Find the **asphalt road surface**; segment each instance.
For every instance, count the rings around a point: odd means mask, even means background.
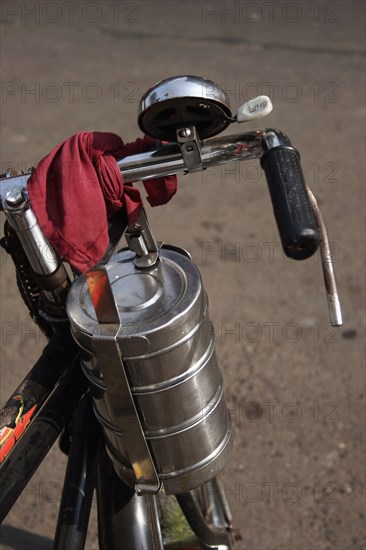
[[[10,167],[27,170],[61,141],[80,130],[114,131],[129,142],[141,134],[137,125],[137,103],[144,92],[158,80],[181,73],[204,76],[225,87],[235,111],[248,98],[262,93],[271,96],[275,108],[265,121],[252,122],[251,127],[273,127],[283,129],[300,152],[305,179],[319,200],[328,226],[344,315],[344,326],[335,330],[329,323],[319,255],[300,263],[287,260],[281,251],[266,184],[257,162],[180,177],[178,193],[168,205],[147,211],[157,238],[189,249],[202,274],[217,335],[217,353],[225,379],[227,401],[232,415],[236,444],[231,460],[221,477],[237,525],[243,530],[240,548],[254,550],[291,550],[360,549],[365,547],[364,449],[365,425],[364,330],[365,232],[365,81],[364,76],[365,2],[306,1],[199,2],[37,1],[1,2],[1,172]],[[3,549],[51,549],[66,460],[55,445],[20,497],[1,529]],[[1,402],[5,401],[39,355],[46,342],[28,316],[16,288],[11,260],[1,255]],[[97,549],[96,512],[94,506],[86,548]],[[231,126],[229,132],[242,131]]]

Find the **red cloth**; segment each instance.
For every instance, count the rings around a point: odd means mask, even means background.
[[[153,149],[156,144],[155,140],[147,136],[125,145],[119,136],[111,133],[97,132],[79,132],[59,145],[41,161],[28,180],[27,185],[32,206],[42,229],[52,245],[62,257],[83,274],[103,257],[109,242],[107,220],[123,207],[129,225],[135,222],[142,207],[140,192],[129,184],[124,184],[116,160]],[[169,176],[144,182],[150,204],[155,206],[167,203],[177,190],[177,176]]]

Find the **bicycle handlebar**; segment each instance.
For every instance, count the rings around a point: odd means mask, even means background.
[[[261,164],[265,172],[271,196],[274,211],[284,251],[292,259],[304,259],[315,253],[319,243],[319,239],[316,222],[302,173],[298,152],[292,147],[287,135],[276,129],[264,129],[245,133],[214,138],[202,142],[201,147],[202,168],[193,171],[196,171],[223,164],[257,158],[261,160]],[[130,182],[188,172],[179,146],[176,142],[162,146],[157,150],[124,158],[117,162],[125,182]],[[18,186],[24,188],[30,174],[1,179],[0,196],[2,202],[6,201],[6,191]]]
[[[299,154],[292,146],[287,136],[278,130],[266,129],[230,136],[224,136],[203,142],[201,152],[202,165],[203,169],[227,163],[259,158],[265,173],[272,201],[275,216],[285,254],[292,259],[300,260],[308,258],[315,253],[319,244],[319,237],[316,222],[301,168]],[[168,144],[157,151],[123,159],[118,163],[123,174],[125,181],[131,181],[187,172],[179,146],[175,144]]]
[[[266,176],[272,200],[274,212],[285,253],[290,257],[296,259],[304,259],[314,254],[320,242],[322,264],[331,321],[334,326],[342,325],[342,319],[326,229],[318,206],[314,197],[306,187],[300,164],[299,155],[285,134],[275,129],[264,129],[255,131],[209,139],[200,144],[201,165],[192,170],[188,170],[178,143],[167,144],[154,151],[121,159],[118,163],[125,182],[151,179],[164,176],[202,170],[222,164],[259,158]],[[7,192],[12,191],[12,200],[25,189],[30,173],[11,177],[0,177],[0,209],[7,206]],[[40,254],[39,243],[35,243],[35,252]]]

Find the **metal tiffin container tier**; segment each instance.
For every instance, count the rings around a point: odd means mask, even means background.
[[[231,447],[231,423],[224,399],[222,375],[217,363],[214,345],[214,333],[208,314],[208,301],[198,269],[183,251],[161,248],[159,264],[148,270],[140,270],[133,264],[134,254],[128,249],[121,251],[108,266],[109,279],[120,317],[121,327],[119,331],[118,342],[131,391],[140,420],[159,477],[167,494],[189,491],[212,478],[226,465]],[[95,412],[103,428],[107,450],[120,477],[133,487],[135,478],[128,455],[124,438],[124,418],[115,416],[110,406],[105,378],[108,378],[99,366],[93,339],[101,333],[84,276],[74,282],[69,294],[67,308],[74,338],[83,350],[82,364],[93,394]]]

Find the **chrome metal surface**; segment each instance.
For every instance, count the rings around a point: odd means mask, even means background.
[[[60,260],[41,229],[31,206],[26,191],[20,185],[12,187],[5,192],[5,199],[2,203],[5,214],[9,223],[16,232],[19,238],[34,272],[41,275],[49,275],[55,272],[59,266]],[[10,203],[7,199],[10,198]]]
[[[155,466],[148,447],[131,392],[124,365],[118,343],[118,337],[120,329],[120,321],[118,312],[110,283],[106,266],[100,264],[86,274],[86,280],[98,323],[98,334],[93,334],[94,346],[99,365],[108,391],[105,396],[108,410],[108,417],[112,419],[124,419],[124,426],[123,435],[126,451],[133,468],[136,480],[136,492],[141,493],[157,493],[160,488],[160,482],[156,472]]]
[[[12,207],[15,207],[20,205],[21,203],[26,201],[26,200],[23,194],[22,190],[16,187],[14,187],[6,193],[6,204]]]
[[[175,142],[176,131],[179,128],[194,125],[201,139],[205,139],[213,136],[225,129],[232,120],[229,97],[221,87],[207,79],[189,75],[183,75],[169,78],[159,82],[147,91],[141,99],[138,111],[138,122],[142,131],[156,138]]]
[[[138,180],[142,181],[173,174],[178,174],[187,172],[184,162],[182,154],[178,145],[174,143],[165,145],[156,150],[132,156],[126,157],[117,162],[122,174],[125,182],[133,182]]]
[[[191,75],[181,75],[162,80],[157,83],[146,92],[141,98],[139,108],[139,114],[150,107],[161,101],[178,98],[191,97],[214,100],[224,104],[229,108],[230,104],[229,98],[224,90],[214,82],[208,79]]]
[[[134,261],[135,266],[139,268],[149,268],[155,265],[159,258],[159,247],[152,233],[151,228],[146,216],[144,209],[142,209],[139,215],[137,222],[131,226],[128,227],[125,236],[130,249],[136,254]]]
[[[132,233],[129,237],[128,242],[129,248],[138,256],[146,256],[148,253],[148,249],[144,240],[140,232],[136,234]]]
[[[7,174],[5,178],[0,178],[0,207],[4,207],[6,199],[6,194],[13,189],[19,189],[19,191],[26,190],[26,183],[32,173],[27,173],[17,176],[13,176],[9,177]]]
[[[184,162],[188,172],[202,170],[201,145],[197,131],[195,126],[182,128],[181,130],[177,130],[177,140],[179,144],[182,154]]]
[[[214,478],[206,483],[202,488],[202,495],[204,502],[204,509],[208,518],[210,523],[217,527],[227,529],[232,528],[232,517],[225,493],[217,478]]]
[[[282,132],[276,129],[263,129],[206,140],[202,144],[202,163],[204,168],[226,163],[249,160],[255,158],[260,159],[267,150],[279,146],[292,146],[289,138]],[[169,143],[155,150],[148,152],[123,158],[118,163],[125,182],[131,182],[139,180],[147,180],[172,174],[179,174],[187,171],[178,143]],[[0,195],[2,202],[6,199],[6,192],[12,187],[24,188],[27,180],[31,173],[13,178],[2,179],[0,185]]]
[[[292,146],[289,138],[281,131],[274,129],[263,129],[210,139],[202,142],[201,155],[203,168],[207,168],[221,164],[248,160],[256,158],[260,159],[267,150],[280,146]],[[121,159],[118,163],[125,181],[130,182],[138,180],[146,180],[167,175],[184,173],[188,171],[178,144],[167,144],[154,151]]]
[[[118,436],[123,439],[125,451],[131,464],[135,476],[134,485],[137,493],[157,493],[161,486],[149,448],[147,444],[128,382],[125,366],[122,360],[118,342],[119,331],[110,330],[113,325],[99,325],[99,334],[94,336],[94,346],[100,367],[107,389],[105,393],[106,409],[107,407],[110,419],[120,419],[123,423],[122,431],[118,430]],[[107,431],[105,422],[102,427]]]
[[[153,550],[163,550],[164,548],[157,507],[156,496],[147,494],[138,496],[134,490],[123,483],[116,474],[112,464],[104,449],[101,449],[101,455],[98,466],[97,490],[98,506],[98,537],[100,550],[124,549]]]
[[[324,279],[326,290],[329,314],[331,323],[334,326],[340,326],[343,324],[341,308],[333,264],[327,231],[321,211],[315,197],[309,188],[307,188],[317,224],[318,226],[320,238],[320,249]]]
[[[232,550],[233,548],[233,537],[231,532],[222,526],[218,527],[208,523],[198,495],[196,491],[191,491],[176,495],[176,497],[181,508],[192,530],[200,541],[202,542],[205,548]]]
[[[230,418],[224,402],[222,376],[216,361],[213,328],[208,316],[207,300],[197,268],[183,252],[161,248],[160,261],[154,268],[142,271],[134,266],[134,254],[128,250],[122,251],[108,267],[112,290],[122,323],[117,338],[134,400],[159,477],[167,493],[183,492],[197,486],[214,476],[226,464],[231,446],[231,433]],[[96,413],[106,434],[108,452],[121,478],[132,485],[134,477],[124,435],[126,430],[126,417],[112,409],[109,402],[110,384],[117,384],[115,379],[107,379],[108,362],[99,363],[99,349],[95,348],[96,334],[100,338],[100,328],[95,315],[84,278],[80,276],[69,293],[68,313],[75,339],[89,354],[91,358],[84,360],[84,371],[91,385]]]

